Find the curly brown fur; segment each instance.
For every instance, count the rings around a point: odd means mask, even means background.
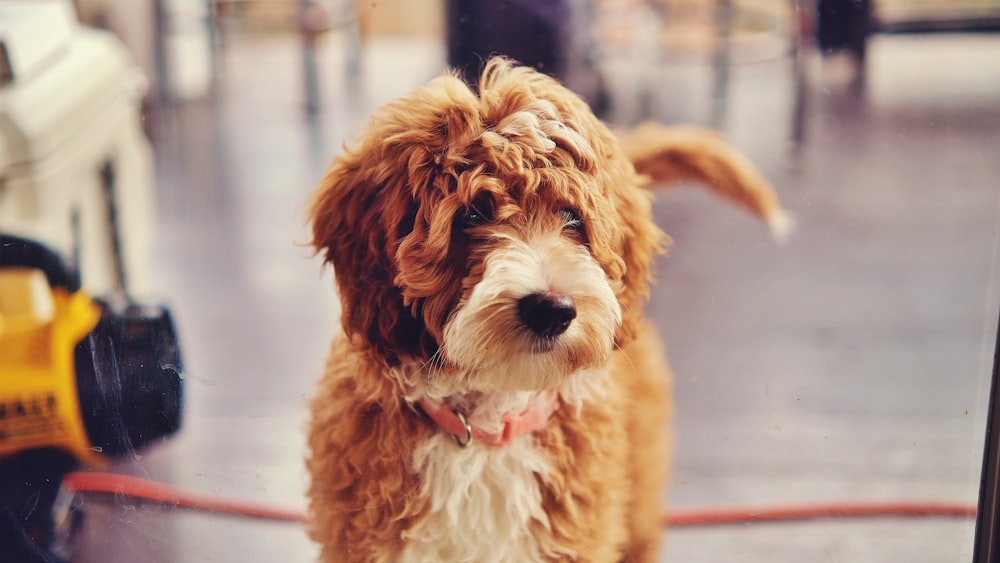
[[[548,77],[498,58],[489,63],[476,93],[450,74],[377,111],[359,141],[336,157],[317,190],[312,208],[314,245],[334,267],[342,306],[342,333],[335,338],[323,377],[312,403],[309,430],[310,536],[321,545],[323,561],[509,561],[514,560],[653,561],[661,534],[661,495],[667,476],[670,375],[654,332],[642,316],[652,261],[669,240],[652,220],[649,181],[725,179],[760,201],[773,197],[770,187],[727,150],[711,149],[708,161],[687,149],[700,135],[654,135],[652,161],[669,154],[669,165],[635,168],[630,158],[643,151],[627,150],[577,97]],[[463,449],[417,405],[427,398],[463,414],[476,428],[493,429],[550,389],[558,390],[557,408],[544,425],[499,445],[475,441]],[[769,203],[752,208],[767,219]]]

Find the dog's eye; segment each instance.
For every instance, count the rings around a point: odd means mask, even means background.
[[[483,225],[492,222],[494,216],[492,201],[487,198],[476,198],[464,211],[458,218],[459,222],[463,228],[469,228]]]
[[[567,230],[577,231],[578,232],[584,230],[584,222],[576,211],[568,208],[560,211],[560,215],[562,218],[564,223],[563,228]]]

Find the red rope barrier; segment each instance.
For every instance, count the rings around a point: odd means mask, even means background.
[[[826,519],[884,518],[911,517],[974,518],[977,511],[975,505],[930,501],[868,501],[864,502],[824,502],[793,505],[749,507],[745,506],[731,507],[677,509],[664,518],[664,526],[679,527],[774,522],[800,521]]]
[[[676,508],[664,517],[663,525],[671,527],[696,527],[756,523],[805,521],[822,519],[893,518],[933,517],[944,518],[974,518],[977,514],[975,505],[934,501],[861,501],[855,502],[827,502],[751,507]],[[221,496],[193,492],[177,487],[145,479],[125,475],[95,472],[73,472],[64,477],[63,486],[65,490],[78,493],[103,494],[176,508],[285,522],[302,523],[307,518],[303,511]]]
[[[177,487],[145,479],[125,475],[95,472],[74,472],[66,475],[63,481],[63,488],[71,492],[106,494],[166,506],[204,512],[220,513],[236,516],[287,522],[305,522],[305,515],[302,511],[271,506],[265,504],[213,495],[193,492]]]

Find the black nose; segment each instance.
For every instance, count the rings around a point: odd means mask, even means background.
[[[548,338],[553,338],[565,332],[577,314],[573,301],[569,296],[546,293],[534,293],[521,298],[518,303],[518,314],[524,325],[537,335]]]

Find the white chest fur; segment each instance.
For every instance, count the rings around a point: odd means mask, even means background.
[[[415,450],[413,463],[422,480],[421,494],[430,501],[430,513],[403,535],[407,543],[401,558],[405,562],[447,561],[454,562],[477,562],[537,561],[552,547],[532,534],[532,527],[548,527],[548,520],[543,510],[539,480],[545,480],[550,470],[548,462],[532,436],[525,435],[504,446],[491,446],[474,442],[464,449],[457,446],[450,436],[439,433]]]

